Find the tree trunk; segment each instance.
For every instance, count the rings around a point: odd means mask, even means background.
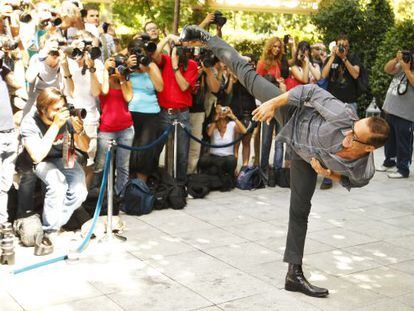
[[[173,29],[173,33],[178,35],[178,29],[180,14],[180,0],[175,0],[174,12]]]

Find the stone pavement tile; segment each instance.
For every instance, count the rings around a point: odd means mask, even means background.
[[[275,225],[267,222],[257,222],[241,225],[229,226],[223,227],[223,229],[236,235],[251,241],[264,240],[262,239],[282,237],[286,235],[286,224]]]
[[[234,208],[234,210],[238,210],[242,213],[263,221],[270,221],[274,220],[276,221],[283,222],[282,221],[287,223],[288,217],[288,207],[280,207],[269,205],[264,205],[259,203],[255,203],[240,207],[240,206]]]
[[[392,244],[384,241],[369,243],[361,245],[351,247],[347,248],[343,248],[343,251],[350,253],[355,256],[360,257],[367,260],[372,260],[382,265],[394,264],[402,261],[406,261],[410,259],[414,259],[414,251],[410,251],[404,248],[399,247]]]
[[[381,220],[386,223],[397,227],[406,229],[412,232],[414,232],[414,214],[408,214],[410,215],[405,215],[403,216],[385,219]]]
[[[0,289],[0,310],[5,311],[14,311],[23,310],[23,308],[7,293],[5,289]],[[4,284],[3,283],[2,286],[6,287],[8,285]],[[2,279],[2,283],[4,282],[4,279]]]
[[[325,214],[317,213],[312,211],[309,216],[308,225],[308,232],[318,231],[322,230],[338,228],[338,227],[342,227],[345,221],[347,221],[342,217],[348,217],[342,215],[346,213],[348,216],[348,213],[343,211],[342,212],[338,212],[333,215],[330,213],[323,213]]]
[[[164,210],[157,213],[153,213],[146,215],[141,216],[140,219],[145,222],[165,232],[170,234],[174,233],[190,231],[194,230],[211,229],[216,228],[206,222],[205,222],[187,214],[182,211],[172,210],[174,212],[164,213],[166,214],[160,212],[169,211],[171,210]]]
[[[115,292],[107,296],[124,310],[129,311],[143,310],[148,311],[158,311],[175,310],[179,311],[184,310],[195,310],[212,305],[212,302],[199,295],[190,289],[167,278],[163,281],[165,282],[155,284],[147,283],[141,284],[140,288],[136,290],[124,291]]]
[[[186,243],[183,242],[181,238],[174,237],[166,234],[161,234],[163,235],[158,236],[138,238],[129,240],[125,247],[126,250],[131,253],[135,256],[141,259],[158,258],[162,258],[169,255],[173,255],[187,252],[194,251],[194,248]]]
[[[374,304],[367,306],[365,306],[361,308],[355,309],[355,311],[391,311],[389,310],[396,311],[411,311],[414,309],[413,308],[394,299],[388,298],[390,299],[384,299]]]
[[[376,220],[380,220],[389,223],[388,220],[396,217],[413,216],[413,211],[398,209],[391,209],[390,206],[383,206],[370,205],[366,206],[357,208],[354,212],[363,218],[367,218]]]
[[[231,300],[245,297],[263,292],[273,287],[258,279],[225,263],[214,258],[207,254],[200,252],[192,252],[168,257],[161,261],[157,261],[153,260],[149,261],[152,266],[175,281],[191,289],[216,304],[222,303]]]
[[[282,262],[282,256],[275,261],[258,264],[250,265],[243,268],[243,271],[275,287],[280,289],[284,288],[285,277],[287,270],[287,263]]]
[[[197,249],[201,249],[201,250],[223,246],[229,246],[244,242],[246,242],[246,239],[240,237],[219,228],[215,228],[213,229],[205,229],[176,233],[173,235],[186,243]]]
[[[311,297],[298,293],[290,293],[299,300],[306,302],[326,311],[342,311],[353,310],[356,308],[368,305],[374,303],[384,297],[372,291],[364,288],[358,288],[358,286],[342,278],[339,278],[305,266],[304,268],[305,276],[309,275],[308,280],[317,286],[327,288],[329,291],[329,295],[327,298],[321,299]],[[296,310],[293,303],[292,310]]]
[[[72,310],[77,311],[88,311],[92,310],[107,311],[123,311],[123,309],[110,299],[104,295],[99,297],[91,298],[74,301],[56,305],[52,305],[41,309],[43,311],[68,311]]]
[[[204,252],[234,267],[244,270],[244,268],[249,266],[274,261],[281,258],[281,255],[257,244],[252,242],[244,242],[246,243],[233,244],[228,246],[220,247],[204,250]]]
[[[381,267],[377,268],[344,276],[345,279],[353,283],[360,288],[369,289],[387,297],[395,297],[400,296],[404,294],[408,294],[413,292],[414,286],[414,280],[413,276],[388,267]]]
[[[379,264],[372,260],[367,259],[363,257],[353,255],[340,249],[336,249],[331,251],[309,255],[304,257],[304,263],[310,266],[334,275],[339,276],[350,274],[359,271],[364,271],[368,269],[381,266]]]
[[[77,300],[101,296],[103,294],[90,284],[83,275],[74,272],[68,264],[64,262],[59,262],[52,265],[20,274],[12,276],[7,280],[7,289],[10,295],[25,309],[37,309],[46,307],[50,305],[64,303]]]
[[[255,310],[259,311],[281,311],[285,310],[288,311],[297,310],[316,311],[320,310],[320,309],[308,303],[298,300],[290,293],[280,290],[276,289],[262,294],[254,295],[240,299],[230,301],[219,305],[220,308],[226,311],[251,311]]]
[[[209,307],[197,309],[192,310],[194,311],[222,311],[222,309],[216,306],[211,306]]]
[[[380,191],[380,189],[376,189],[373,191],[368,191],[355,194],[352,195],[352,199],[367,203],[368,204],[372,205],[388,203],[391,205],[392,202],[397,201],[399,201],[395,199],[401,197],[401,200],[408,199],[413,196],[411,195],[409,191],[397,191],[389,186],[387,186],[389,187],[383,190],[386,191],[387,195],[378,195],[378,191]]]
[[[379,239],[372,237],[343,228],[332,228],[334,229],[329,229],[311,232],[308,233],[307,236],[308,237],[323,243],[333,246],[337,248],[348,247],[361,244],[378,241]]]
[[[235,224],[245,224],[257,221],[257,218],[254,218],[241,211],[228,208],[221,206],[214,205],[210,205],[200,208],[187,210],[187,208],[183,211],[187,214],[197,218],[204,221],[208,223],[219,227],[230,223]]]
[[[404,273],[408,273],[414,276],[414,256],[413,259],[407,261],[401,262],[387,266],[390,268],[398,270]],[[414,289],[413,290],[414,292]]]
[[[369,220],[363,219],[365,220],[352,220],[348,221],[344,224],[344,228],[350,230],[381,240],[390,238],[407,236],[413,232],[396,226],[390,225],[380,221],[374,220]]]
[[[146,237],[159,236],[163,234],[165,234],[164,233],[151,225],[148,224],[144,222],[137,217],[136,216],[122,215],[122,219],[126,222],[126,227],[123,233],[123,235],[127,237],[128,239],[132,239]]]
[[[411,307],[412,308],[414,308],[414,293],[409,294],[396,297],[395,299]]]
[[[409,249],[414,250],[414,235],[408,235],[403,237],[387,239],[386,242],[405,248]]]

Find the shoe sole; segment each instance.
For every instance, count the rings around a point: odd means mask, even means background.
[[[293,292],[300,292],[308,296],[314,297],[317,298],[324,298],[328,296],[329,295],[329,291],[328,293],[318,294],[313,294],[302,291],[301,288],[298,287],[294,285],[290,284],[285,284],[285,290]]]

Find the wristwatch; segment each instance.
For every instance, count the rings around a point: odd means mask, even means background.
[[[90,73],[95,73],[96,72],[96,68],[94,67],[90,67],[89,69]]]
[[[173,67],[174,74],[175,73],[180,70],[179,69],[178,67],[176,68]]]
[[[72,77],[72,75],[67,75],[69,76],[64,76],[65,79],[71,79]]]

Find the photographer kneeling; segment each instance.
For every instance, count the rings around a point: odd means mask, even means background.
[[[207,134],[211,139],[211,144],[216,145],[224,145],[233,142],[237,134],[245,134],[247,130],[241,121],[239,121],[232,111],[230,107],[218,105],[216,104],[214,121],[210,123],[207,130]],[[201,172],[212,173],[218,174],[220,176],[226,174],[233,176],[237,165],[237,161],[234,152],[234,145],[223,148],[211,148],[210,152],[201,157],[198,163],[198,167]],[[212,171],[213,166],[217,168],[217,172]]]
[[[57,88],[50,87],[41,91],[37,98],[37,111],[23,119],[21,126],[21,134],[24,147],[32,161],[34,173],[41,179],[46,186],[43,214],[43,228],[47,231],[56,231],[68,221],[74,210],[80,207],[87,195],[84,172],[81,166],[74,160],[74,156],[67,158],[64,154],[64,143],[69,145],[69,154],[74,152],[73,146],[85,152],[89,149],[89,138],[85,133],[82,120],[77,116],[78,112],[69,108],[65,98]]]

